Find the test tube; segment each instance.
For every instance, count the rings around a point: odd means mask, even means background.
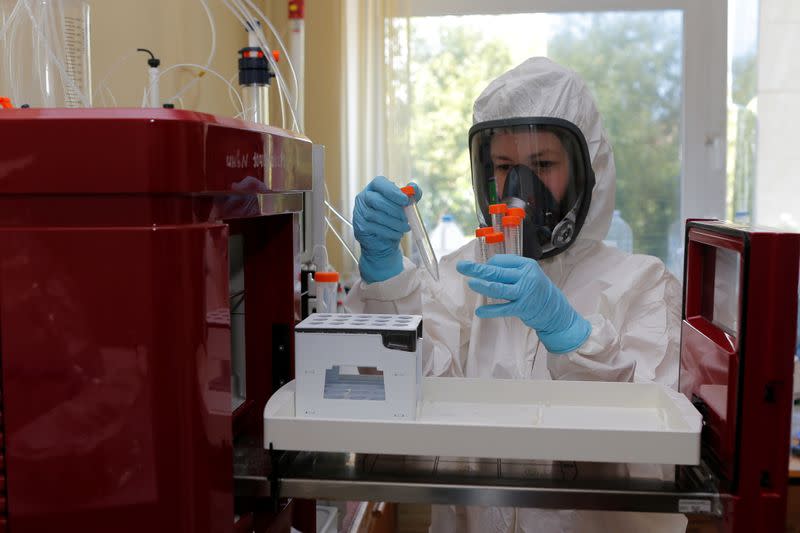
[[[519,255],[524,255],[523,234],[524,236],[524,222],[526,214],[525,209],[520,207],[510,207],[507,212],[507,216],[517,216],[520,218],[519,233]]]
[[[507,211],[507,204],[493,204],[489,205],[489,211],[492,220],[492,224],[494,231],[498,233],[502,233],[502,217],[506,215]]]
[[[505,253],[504,238],[503,233],[493,232],[484,237],[486,244],[486,261],[489,261],[494,255]]]
[[[488,179],[488,190],[489,202],[494,203],[498,201],[497,189],[496,184],[496,178],[493,176]]]
[[[507,209],[507,216],[518,216],[523,219],[525,218],[525,209],[520,207],[511,207]]]
[[[338,272],[315,272],[314,279],[316,286],[317,303],[316,308],[319,313],[337,313],[337,292],[339,277]]]
[[[504,245],[504,234],[494,232],[484,237],[486,242],[486,259],[487,263],[495,254],[501,254],[505,252]],[[492,298],[487,298],[487,304],[493,304],[502,303],[505,301]]]
[[[485,237],[489,234],[494,232],[494,227],[483,227],[476,229],[475,234],[478,243],[478,261],[484,263],[488,260],[486,256],[487,254]]]
[[[517,216],[505,216],[502,220],[505,245],[505,253],[517,255],[522,255],[521,242],[521,219]]]
[[[435,281],[439,281],[438,263],[425,228],[418,210],[415,197],[415,189],[411,186],[401,187],[401,191],[407,195],[409,199],[408,205],[404,207],[404,211],[411,229],[412,236],[418,251],[426,268]]]

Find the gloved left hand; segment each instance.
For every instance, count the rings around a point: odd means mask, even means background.
[[[510,316],[517,316],[527,325],[535,330],[549,352],[556,354],[570,352],[580,347],[586,340],[591,332],[591,326],[588,321],[577,313],[562,293],[543,272],[535,260],[515,255],[498,254],[494,256],[485,264],[468,261],[459,261],[457,268],[458,272],[471,278],[468,283],[471,289],[490,298],[508,300],[504,303],[480,306],[476,311],[476,315],[481,318],[492,318]]]

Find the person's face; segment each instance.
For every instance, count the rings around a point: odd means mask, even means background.
[[[502,195],[507,175],[510,169],[517,165],[523,165],[529,167],[541,180],[554,196],[557,201],[561,201],[565,194],[569,181],[569,159],[566,151],[558,137],[553,133],[545,131],[535,132],[512,132],[495,134],[491,140],[490,149],[498,195]]]

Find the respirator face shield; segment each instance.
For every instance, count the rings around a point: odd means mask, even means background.
[[[523,224],[523,254],[535,260],[552,256],[568,248],[576,238],[586,217],[595,180],[585,139],[578,127],[566,120],[544,117],[533,117],[491,121],[476,124],[469,130],[469,140],[473,186],[476,200],[476,208],[481,225],[492,225],[488,205],[503,202],[510,207],[524,208],[526,214]]]

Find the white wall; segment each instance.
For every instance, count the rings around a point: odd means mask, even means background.
[[[755,196],[755,222],[762,225],[800,229],[800,146],[798,132],[800,125],[800,0],[760,0],[758,98],[759,129],[758,134],[757,177]]]

